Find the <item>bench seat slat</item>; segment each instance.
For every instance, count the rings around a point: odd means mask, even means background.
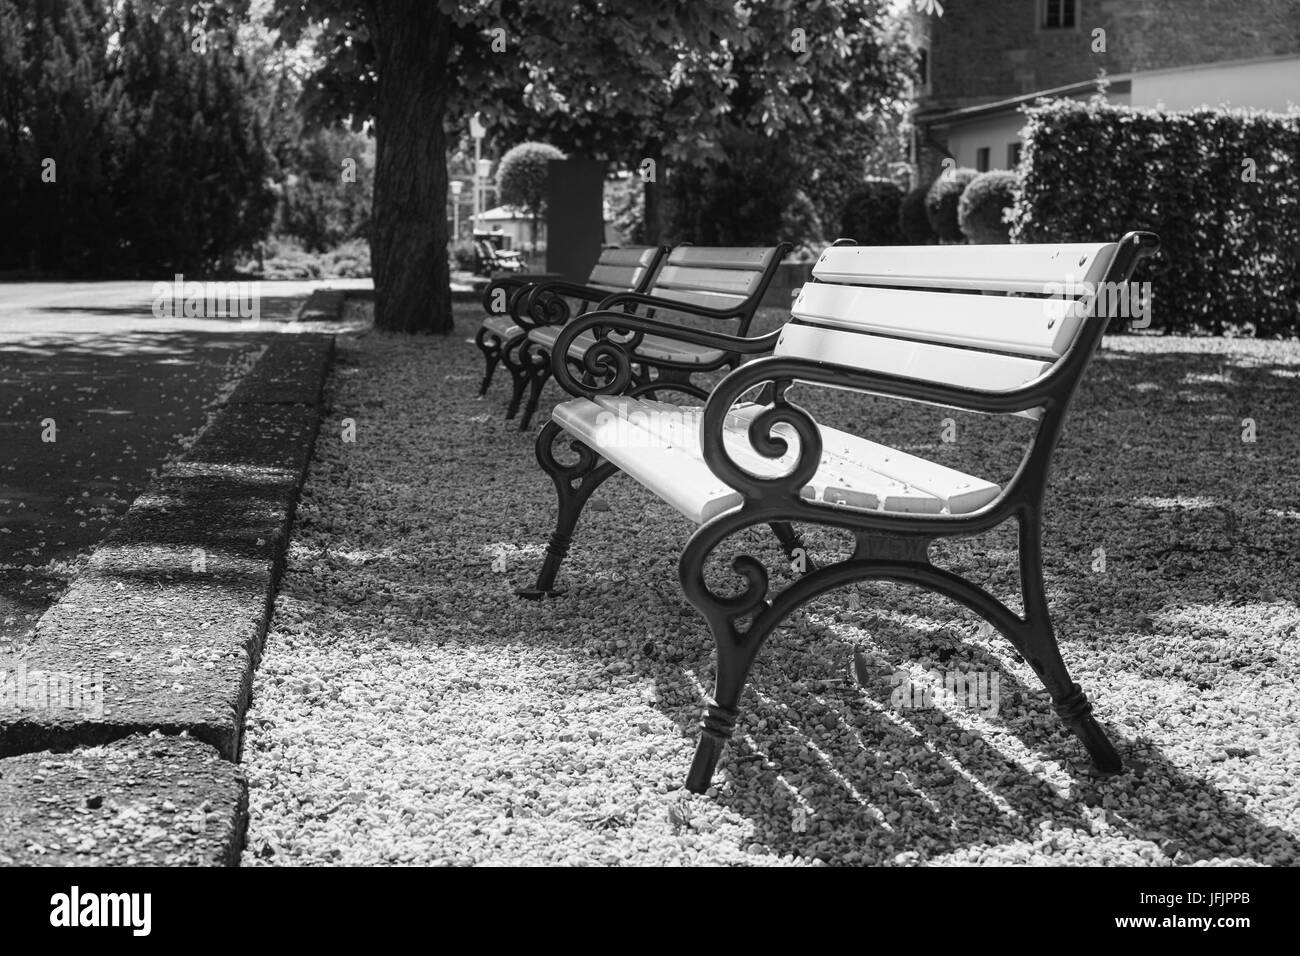
[[[1064,283],[1069,276],[1078,281],[1098,282],[1104,274],[1116,245],[1112,243],[1074,243],[1013,245],[832,247],[824,251],[812,271],[818,281],[837,283],[1044,293],[1050,283]]]
[[[646,335],[636,350],[637,355],[656,360],[705,365],[721,361],[724,355],[723,351],[655,335]],[[563,328],[558,326],[540,326],[530,331],[529,337],[551,352]],[[569,350],[569,357],[580,360],[595,340],[594,334],[586,331],[575,338]]]
[[[704,522],[739,503],[739,495],[717,481],[703,462],[701,448],[702,408],[621,397],[598,396],[595,401],[580,398],[556,407],[555,420],[688,517]],[[823,425],[824,452],[821,468],[802,491],[803,497],[832,506],[911,513],[968,513],[990,501],[1001,491],[997,485]],[[750,447],[747,427],[763,406],[737,405],[728,416],[723,438],[729,453],[737,463],[757,475],[778,475],[789,470],[797,456],[795,435],[783,425],[777,429],[793,446],[784,457],[769,460]],[[684,464],[686,458],[704,467]]]
[[[512,340],[524,334],[524,330],[513,322],[509,315],[501,314],[490,314],[483,321],[482,326],[503,341]]]
[[[603,448],[600,430],[606,410],[600,405],[586,399],[575,399],[555,406],[551,416],[554,422],[616,464],[620,469],[657,495],[689,519],[701,524],[741,503],[741,495],[723,484],[700,458],[680,448],[658,447],[649,434],[644,442],[631,441]],[[660,480],[666,475],[672,475],[670,483]]]
[[[853,331],[872,332],[939,343],[1051,358],[1062,356],[1072,342],[1083,319],[1066,311],[1071,301],[940,292],[924,292],[878,287],[809,283],[804,285],[792,308],[793,315],[807,323]]]

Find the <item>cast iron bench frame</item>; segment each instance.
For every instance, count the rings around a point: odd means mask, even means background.
[[[743,247],[706,248],[684,243],[673,248],[654,277],[650,290],[618,293],[601,299],[594,314],[616,310],[628,314],[640,306],[650,318],[658,311],[677,312],[721,322],[737,321],[737,337],[747,338],[755,315],[781,263],[792,247],[789,243],[781,242],[772,247],[762,247],[770,251],[770,260],[760,274],[755,287],[744,300],[729,308],[712,308],[674,297],[674,289],[658,293],[652,290],[679,252],[689,255],[693,252],[731,252]],[[629,378],[624,386],[627,394],[640,395],[672,390],[702,398],[707,397],[708,391],[690,381],[693,375],[737,366],[742,356],[736,350],[726,351],[713,362],[679,362],[637,354],[633,348]],[[591,375],[592,369],[588,360],[579,361],[568,353],[575,336],[567,338],[565,347],[552,350],[534,338],[531,331],[519,349],[519,363],[528,379],[529,398],[520,425],[520,430],[528,430],[539,403],[542,390],[556,369],[570,364],[580,374]],[[684,327],[668,323],[660,323],[671,331],[666,337],[697,344],[698,340],[677,333]],[[537,324],[561,325],[568,321],[567,314],[560,322],[545,318]],[[717,290],[702,286],[695,292],[713,295]],[[532,318],[540,316],[540,310],[529,309]],[[540,286],[533,295],[544,294],[545,288]]]
[[[749,670],[766,638],[799,606],[826,592],[858,581],[882,579],[917,585],[949,597],[984,618],[1008,639],[1044,684],[1062,721],[1082,742],[1098,770],[1108,774],[1122,770],[1122,760],[1095,718],[1083,689],[1072,680],[1058,648],[1046,599],[1042,560],[1043,503],[1051,460],[1072,398],[1112,316],[1086,316],[1072,342],[1047,372],[1024,385],[997,392],[788,356],[762,357],[734,369],[708,396],[702,419],[702,456],[714,476],[743,495],[743,503],[698,526],[679,558],[679,576],[685,595],[707,620],[717,645],[715,688],[700,725],[701,735],[686,785],[693,793],[705,791],[738,718],[738,704]],[[966,515],[918,515],[830,508],[805,501],[800,492],[817,472],[823,451],[821,430],[810,414],[785,396],[796,380],[993,414],[1014,414],[1041,408],[1038,431],[1014,475],[993,501]],[[752,340],[675,327],[641,317],[600,310],[573,320],[555,344],[559,355],[583,331],[594,330],[598,341],[588,349],[584,381],[576,380],[557,362],[556,379],[573,395],[586,398],[619,393],[633,379],[631,351],[644,333],[674,334],[691,341],[754,356],[774,348],[782,330]],[[705,561],[732,535],[761,524],[790,527],[794,522],[848,530],[857,543],[849,559],[809,569],[774,596],[764,564],[746,553],[735,556],[730,566],[745,583],[741,594],[719,595],[704,580]],[[521,594],[534,598],[550,594],[581,510],[594,490],[619,469],[582,441],[569,441],[578,459],[569,465],[556,460],[554,444],[566,434],[553,420],[537,436],[538,463],[551,476],[558,495],[557,524],[535,587]],[[1017,519],[1023,618],[978,584],[930,563],[928,549],[933,539],[983,533],[1012,518]],[[723,441],[725,419],[736,400],[759,386],[765,408],[747,428],[750,446],[768,459],[783,456],[789,444],[772,430],[784,424],[799,436],[799,457],[792,470],[777,477],[760,477],[742,468],[729,456]],[[1127,283],[1139,262],[1159,250],[1158,238],[1150,233],[1130,232],[1117,243],[1101,280],[1106,283]]]
[[[608,247],[601,252],[585,284],[568,281],[557,275],[534,276],[514,275],[497,277],[485,288],[482,300],[485,311],[491,316],[508,314],[521,332],[506,339],[482,322],[476,334],[475,343],[485,358],[485,372],[478,391],[480,397],[484,396],[490,386],[497,364],[504,364],[511,376],[512,390],[505,416],[508,420],[516,414],[528,382],[525,368],[519,362],[518,351],[526,341],[528,332],[538,324],[563,324],[574,314],[566,298],[579,302],[578,312],[582,312],[618,291],[638,292],[648,288],[670,249],[662,245],[642,247]],[[625,264],[614,261],[618,253],[632,251],[655,253],[648,264],[636,267],[644,270],[636,285],[624,290],[597,282],[603,267],[623,268]],[[505,310],[498,309],[497,304],[504,294],[506,303]]]

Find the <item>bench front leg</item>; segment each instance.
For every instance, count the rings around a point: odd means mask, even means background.
[[[532,600],[555,596],[560,593],[554,586],[559,569],[569,550],[573,531],[590,496],[598,486],[617,470],[613,464],[601,458],[592,448],[577,440],[570,441],[570,448],[579,457],[575,463],[566,465],[556,460],[553,444],[567,435],[559,426],[553,420],[544,426],[536,441],[536,453],[539,464],[551,477],[558,495],[556,528],[552,535],[535,586],[516,591],[519,596]]]
[[[1024,612],[1023,620],[1016,633],[1007,635],[1049,691],[1057,715],[1084,745],[1097,769],[1105,774],[1122,770],[1122,761],[1110,740],[1093,716],[1090,702],[1081,687],[1073,681],[1061,655],[1052,624],[1045,593],[1042,565],[1041,520],[1036,512],[1024,512],[1019,519],[1020,572]]]

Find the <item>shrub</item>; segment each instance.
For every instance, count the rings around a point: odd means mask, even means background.
[[[556,147],[541,142],[523,142],[512,148],[502,157],[497,170],[498,195],[502,204],[519,207],[531,216],[531,247],[535,248],[538,222],[545,209],[546,184],[551,160],[564,160],[565,154]]]
[[[925,203],[928,187],[918,187],[911,190],[904,195],[900,204],[899,217],[900,232],[906,243],[916,245],[932,244],[937,238],[926,214]]]
[[[373,144],[365,135],[341,129],[321,129],[303,137],[293,148],[281,197],[279,233],[298,237],[308,251],[326,251],[350,240],[365,237],[369,230],[373,181]],[[349,159],[352,165],[344,177]]]
[[[970,181],[961,196],[958,206],[958,220],[961,231],[969,242],[980,244],[1009,243],[1011,225],[1007,214],[1014,205],[1020,177],[1014,172],[1006,170],[995,170],[980,174]]]
[[[779,240],[791,243],[791,257],[803,260],[810,258],[815,259],[826,242],[821,224],[814,205],[808,195],[803,190],[797,190],[783,214]]]
[[[665,238],[669,242],[693,242],[700,245],[768,246],[783,232],[787,212],[795,202],[801,170],[799,160],[784,140],[749,131],[730,131],[721,138],[719,144],[726,158],[697,165],[674,166],[669,172],[665,191],[667,208]]]
[[[948,242],[961,242],[963,238],[958,220],[958,204],[966,187],[978,174],[977,170],[962,167],[945,170],[932,184],[926,196],[925,207],[928,222],[939,239]]]
[[[845,204],[841,218],[839,237],[852,239],[862,245],[887,245],[902,244],[903,238],[900,223],[900,211],[904,192],[893,182],[882,179],[869,179],[864,185],[852,193]]]
[[[1022,170],[1024,179],[1014,213],[1013,242],[1060,242],[1114,240],[1130,230],[1150,230],[1161,236],[1162,252],[1144,264],[1142,277],[1153,287],[1152,322],[1165,331],[1252,332],[1257,335],[1296,335],[1300,328],[1300,184],[1300,114],[1208,109],[1179,112],[1145,111],[1093,102],[1060,101],[1030,109]]]
[[[450,251],[455,268],[461,271],[473,272],[476,261],[476,250],[473,242],[465,239],[451,246]]]

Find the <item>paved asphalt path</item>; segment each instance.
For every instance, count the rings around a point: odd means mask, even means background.
[[[211,411],[272,336],[284,330],[314,287],[366,287],[369,283],[339,280],[322,282],[260,282],[260,319],[154,317],[152,282],[0,283],[0,650],[30,634],[41,614],[61,594],[77,561],[98,544],[164,461],[180,453],[206,421]]]

